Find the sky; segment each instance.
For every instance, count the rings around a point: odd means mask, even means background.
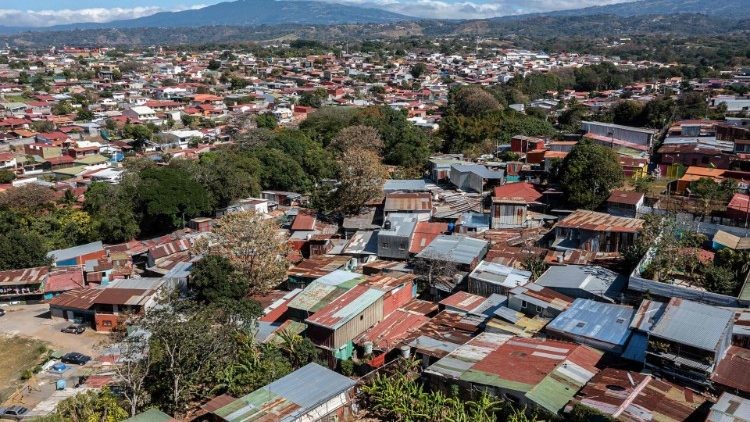
[[[141,17],[163,11],[176,11],[203,7],[221,2],[223,0],[0,0],[0,25],[9,26],[47,26],[61,24],[87,22],[103,22]],[[511,15],[577,8],[622,2],[627,0],[327,0],[335,2],[379,8],[412,16],[430,18],[467,19]]]

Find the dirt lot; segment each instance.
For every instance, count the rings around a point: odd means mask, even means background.
[[[80,335],[61,333],[60,330],[71,324],[65,321],[54,321],[49,318],[48,305],[44,304],[37,305],[19,305],[5,306],[1,309],[6,310],[6,315],[0,318],[0,335],[25,337],[44,341],[48,343],[52,349],[62,353],[79,352],[92,356],[96,355],[96,346],[106,339],[105,335],[97,333],[89,329],[84,333]]]
[[[43,371],[35,375],[25,384],[18,379],[24,369],[31,369],[37,364],[41,353],[40,345],[43,345],[61,354],[72,352],[80,352],[96,358],[99,354],[97,350],[100,344],[107,339],[105,335],[88,330],[80,335],[63,333],[59,331],[71,323],[49,319],[48,305],[39,305],[23,305],[1,306],[6,312],[5,316],[0,317],[0,389],[0,405],[20,404],[34,410],[37,406],[44,407],[40,415],[49,413],[57,402],[69,394],[74,394],[77,390],[69,388],[61,392],[55,392],[55,382],[60,379],[67,379],[69,387],[75,386],[78,376],[92,370],[96,363],[92,362],[83,367],[73,366],[61,374]]]
[[[9,337],[0,335],[0,371],[0,403],[4,402],[8,397],[22,382],[20,378],[22,374],[25,370],[31,370],[39,361],[41,356],[46,352],[47,348],[46,344],[41,341],[27,338],[17,337]]]

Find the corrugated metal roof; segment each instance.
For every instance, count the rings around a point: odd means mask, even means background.
[[[750,421],[750,400],[725,392],[719,397],[719,400],[712,407],[706,422],[745,422]]]
[[[34,267],[34,268],[0,271],[0,286],[14,286],[40,284],[45,280],[48,274],[48,267]]]
[[[373,349],[387,352],[401,344],[403,340],[413,333],[419,331],[424,324],[428,322],[430,318],[424,315],[417,314],[400,309],[397,309],[386,317],[385,319],[354,339],[354,343],[361,345],[368,341],[373,342]]]
[[[633,332],[627,345],[620,357],[637,362],[645,363],[646,351],[648,347],[648,338],[647,334],[640,332]]]
[[[420,193],[392,193],[387,195],[385,200],[384,211],[387,212],[410,211],[431,211],[432,205],[432,197],[430,193],[426,192]]]
[[[606,300],[611,301],[618,299],[627,282],[627,277],[603,267],[594,266],[566,265],[564,266],[553,266],[549,268],[536,281],[537,284],[553,289],[578,289],[600,297]]]
[[[695,347],[703,350],[716,351],[722,339],[727,326],[733,322],[734,316],[733,311],[677,298],[672,298],[669,303],[664,313],[651,331],[651,335]]]
[[[648,375],[611,368],[606,368],[594,376],[589,382],[576,396],[574,401],[597,410],[618,420],[637,421],[671,421],[680,422],[699,418],[694,412],[709,400],[706,397],[666,381],[656,379]]]
[[[53,258],[55,262],[66,261],[84,255],[94,253],[99,251],[103,251],[103,243],[100,241],[96,241],[88,244],[76,246],[71,248],[56,250],[50,252],[45,256]]]
[[[487,250],[489,243],[483,240],[457,235],[439,235],[421,252],[417,255],[419,258],[448,260],[457,263],[466,265],[471,264],[474,260],[483,258]]]
[[[581,229],[600,232],[639,232],[643,225],[643,220],[639,219],[615,216],[608,214],[585,210],[577,210],[558,223],[556,227]]]
[[[465,312],[469,312],[473,310],[484,302],[485,298],[481,296],[462,291],[459,291],[439,302],[441,305],[461,311]]]
[[[618,346],[624,346],[630,336],[630,323],[635,311],[629,306],[604,303],[586,299],[576,299],[570,307],[559,315],[547,326],[548,330],[562,334],[588,338]]]
[[[384,296],[385,292],[379,289],[371,288],[365,285],[358,285],[334,300],[329,304],[317,312],[311,317],[306,320],[307,323],[335,330],[339,328],[375,304]]]
[[[437,362],[426,369],[424,373],[435,374],[451,379],[458,379],[476,363],[482,360],[491,352],[511,338],[511,335],[489,333],[485,332],[470,340],[465,344],[457,348],[441,359]]]
[[[252,421],[293,421],[333,398],[349,390],[355,386],[356,382],[346,377],[314,363],[310,363],[278,380],[239,399],[215,411],[214,414],[229,422]]]
[[[496,386],[522,392],[528,392],[566,360],[575,363],[591,372],[595,372],[595,366],[601,357],[602,353],[588,347],[560,341],[514,337],[498,347],[477,363],[460,378],[465,381]],[[577,351],[581,353],[574,356]]]
[[[711,378],[713,382],[721,384],[737,390],[746,392],[750,390],[750,349],[734,346],[730,346],[725,356],[718,364],[714,373]]]
[[[383,190],[386,192],[394,192],[398,191],[413,192],[426,191],[427,189],[426,181],[419,179],[416,180],[386,180],[384,184]]]
[[[343,250],[343,254],[353,254],[357,255],[362,254],[377,255],[377,235],[378,231],[369,230],[365,231],[360,230],[355,233]]]
[[[642,301],[633,318],[631,324],[631,328],[635,330],[641,331],[646,333],[650,332],[653,327],[663,314],[668,304],[664,302],[658,302],[646,299]]]
[[[501,264],[485,261],[481,261],[469,276],[471,278],[493,284],[509,288],[513,288],[517,286],[526,284],[529,280],[532,274],[528,271],[517,269]]]

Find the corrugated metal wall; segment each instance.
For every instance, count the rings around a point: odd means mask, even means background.
[[[341,327],[335,331],[333,338],[333,347],[337,348],[350,341],[357,336],[383,319],[383,298],[381,297],[370,306]]]

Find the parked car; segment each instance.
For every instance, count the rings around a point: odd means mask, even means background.
[[[0,317],[4,316],[5,315],[5,311],[4,309],[0,309]]]
[[[0,408],[0,419],[14,419],[19,420],[25,417],[29,410],[25,407],[17,405],[13,405],[6,408]]]
[[[61,359],[62,362],[71,364],[84,365],[91,360],[91,357],[77,352],[72,352],[64,355]]]
[[[61,332],[66,333],[78,334],[82,334],[87,329],[83,326],[79,325],[71,325],[67,327],[66,327],[61,330]]]

